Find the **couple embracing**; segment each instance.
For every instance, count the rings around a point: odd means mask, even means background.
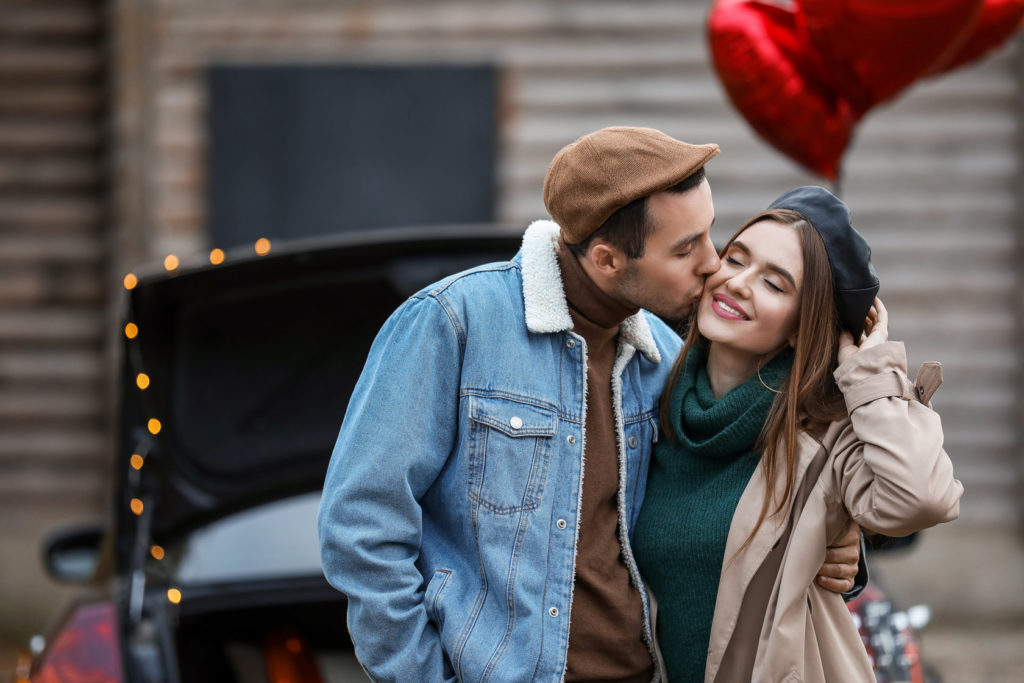
[[[318,522],[325,576],[349,598],[348,627],[360,661],[373,681],[874,681],[867,657],[844,602],[858,572],[860,530],[898,536],[956,518],[962,488],[944,451],[940,420],[928,402],[935,382],[908,380],[904,346],[888,340],[888,321],[868,248],[841,201],[821,187],[797,187],[743,225],[718,253],[710,237],[715,212],[704,166],[719,152],[716,145],[689,145],[653,129],[616,127],[586,135],[558,152],[543,184],[545,205],[554,220],[532,223],[515,258],[449,276],[412,296],[383,324],[349,403],[327,474]],[[684,341],[663,321],[692,320]]]

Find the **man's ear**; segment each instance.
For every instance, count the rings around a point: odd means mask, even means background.
[[[605,241],[597,239],[592,244],[587,253],[588,258],[599,274],[610,279],[616,279],[625,268],[626,258],[623,251]]]

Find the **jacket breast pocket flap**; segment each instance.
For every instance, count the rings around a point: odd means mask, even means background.
[[[556,434],[557,417],[553,410],[504,398],[472,396],[470,400],[470,417],[473,421],[499,431],[510,437],[552,437]]]
[[[540,505],[547,476],[553,440],[557,431],[557,415],[554,410],[501,397],[470,396],[469,413],[472,424],[472,440],[469,463],[469,497],[494,514],[509,515],[533,509]]]

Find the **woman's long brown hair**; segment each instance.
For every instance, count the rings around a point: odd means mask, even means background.
[[[795,479],[796,441],[800,430],[816,436],[832,422],[846,416],[845,403],[832,375],[837,363],[840,328],[834,305],[831,269],[823,241],[813,226],[799,213],[784,208],[759,213],[741,226],[719,253],[723,257],[734,240],[747,229],[758,222],[769,220],[794,227],[800,239],[804,271],[799,307],[799,316],[792,368],[780,387],[770,387],[776,394],[755,448],[761,451],[765,469],[766,490],[758,520],[753,530],[736,554],[745,549],[766,519],[781,512],[792,493]],[[671,440],[675,440],[669,408],[672,391],[689,353],[696,346],[707,348],[709,341],[700,334],[694,317],[683,348],[672,369],[661,399],[660,414],[663,429]],[[781,467],[785,472],[785,489],[776,499],[775,482]]]

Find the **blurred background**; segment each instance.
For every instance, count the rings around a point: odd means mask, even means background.
[[[608,125],[649,125],[692,143],[718,142],[723,153],[707,167],[717,209],[716,242],[792,185],[829,183],[766,144],[730,103],[708,51],[708,2],[698,0],[515,2],[292,0],[3,0],[0,4],[0,680],[70,592],[47,579],[39,559],[40,540],[55,526],[104,514],[109,490],[123,275],[143,261],[204,259],[210,248],[332,234],[354,229],[423,224],[492,222],[521,226],[546,215],[541,197],[542,178],[555,151],[580,135]],[[912,369],[925,360],[942,361],[946,383],[933,400],[946,426],[946,447],[966,488],[959,521],[921,534],[915,546],[878,559],[876,576],[902,605],[929,604],[935,617],[923,636],[924,654],[949,681],[1024,681],[1024,573],[1021,345],[1024,208],[1024,41],[1019,33],[997,49],[955,71],[917,82],[861,119],[843,160],[840,191],[872,248],[895,338],[908,342]]]

